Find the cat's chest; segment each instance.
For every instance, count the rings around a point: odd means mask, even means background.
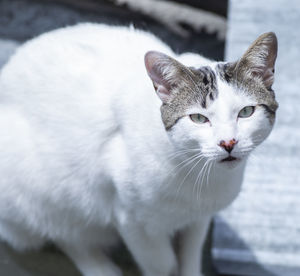
[[[193,167],[194,163],[187,166],[180,170],[178,164],[172,164],[167,162],[162,158],[158,158],[152,153],[144,152],[142,159],[134,155],[135,151],[131,150],[129,156],[126,145],[124,148],[124,154],[127,158],[124,164],[114,162],[114,167],[118,173],[113,179],[118,191],[118,198],[119,204],[115,215],[119,218],[119,213],[124,215],[130,221],[135,220],[151,228],[162,228],[166,231],[170,232],[183,227],[186,225],[198,220],[203,216],[211,215],[228,205],[238,194],[242,180],[243,170],[243,165],[240,170],[232,171],[220,171],[216,168],[208,169],[204,174],[201,166]],[[120,153],[120,146],[118,150]]]
[[[160,228],[171,229],[176,230],[198,220],[203,216],[210,216],[231,203],[239,192],[243,174],[242,171],[235,174],[226,175],[215,171],[208,175],[204,175],[200,181],[196,172],[184,178],[180,177],[175,178],[171,184],[167,182],[163,182],[152,190],[152,194],[140,200],[140,206],[136,211],[140,220],[147,218],[144,223]]]
[[[152,232],[158,232],[156,231],[171,233],[182,228],[186,225],[190,224],[191,222],[196,221],[200,218],[201,214],[199,208],[194,208],[190,205],[185,204],[179,201],[176,201],[172,198],[165,198],[162,200],[158,199],[147,202],[140,202],[139,207],[132,212],[129,213],[135,217],[135,221],[136,221],[145,226],[146,230]]]

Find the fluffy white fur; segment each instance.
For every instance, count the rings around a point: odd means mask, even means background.
[[[84,276],[121,276],[121,272],[101,250],[113,244],[119,236],[124,240],[145,276],[169,276],[174,274],[184,276],[200,276],[201,249],[211,216],[217,211],[226,206],[236,197],[240,189],[247,153],[266,137],[272,128],[262,109],[256,110],[254,115],[249,118],[237,121],[237,114],[244,106],[255,105],[254,99],[237,92],[226,83],[218,80],[219,97],[206,109],[193,105],[187,113],[200,113],[210,118],[211,124],[196,125],[188,116],[183,118],[168,132],[164,129],[160,112],[161,101],[155,92],[146,71],[143,60],[146,51],[157,50],[174,57],[184,64],[193,66],[210,65],[214,68],[216,64],[195,54],[176,55],[163,43],[150,34],[125,28],[86,24],[51,32],[29,42],[22,46],[3,69],[0,78],[0,191],[0,237],[19,250],[42,246],[47,239],[53,241],[72,259]],[[235,155],[243,158],[232,165],[218,163],[228,155],[218,144],[220,140],[232,139],[234,136],[240,141],[234,149]],[[171,238],[179,230],[181,234],[180,249],[178,253],[178,262],[171,244]],[[201,147],[202,160],[195,158]]]

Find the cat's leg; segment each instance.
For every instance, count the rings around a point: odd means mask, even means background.
[[[170,237],[166,234],[156,233],[152,235],[145,231],[143,226],[132,223],[129,225],[123,226],[119,230],[122,237],[134,258],[143,272],[143,276],[166,276],[177,275],[177,264],[175,255],[173,249],[171,245]]]
[[[211,217],[203,217],[200,221],[189,226],[182,232],[180,236],[178,257],[179,261],[179,266],[180,276],[197,276],[201,275],[202,269],[201,265],[203,245],[205,240],[208,229],[210,223]]]
[[[105,254],[100,247],[93,246],[89,246],[85,244],[80,243],[80,241],[75,241],[72,243],[60,242],[58,245],[70,258],[74,263],[82,274],[84,276],[122,276],[121,270],[114,264],[112,262]]]

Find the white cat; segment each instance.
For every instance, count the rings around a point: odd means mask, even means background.
[[[212,215],[232,202],[239,192],[247,156],[260,143],[267,137],[273,126],[277,105],[271,88],[277,49],[276,35],[268,32],[258,38],[239,61],[232,63],[211,62],[195,54],[175,55],[166,45],[150,34],[123,27],[110,27],[102,25],[83,24],[54,31],[36,38],[22,46],[3,69],[0,76],[0,237],[19,250],[41,247],[45,241],[52,241],[70,257],[85,276],[114,276],[123,274],[103,252],[121,237],[134,257],[144,276],[199,276],[202,244]],[[180,233],[179,250],[175,254],[171,241],[175,233]]]

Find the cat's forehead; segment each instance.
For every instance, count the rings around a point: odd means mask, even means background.
[[[181,118],[192,113],[200,113],[203,111],[212,114],[218,113],[221,117],[224,112],[230,112],[235,111],[247,105],[256,105],[255,98],[243,90],[243,87],[238,87],[226,79],[225,71],[226,65],[224,68],[222,63],[214,63],[209,66],[193,67],[187,67],[189,71],[183,71],[181,77],[184,76],[183,80],[175,89],[175,96],[169,103],[162,106],[161,108],[163,121],[165,125],[166,129],[171,129],[174,124]]]
[[[227,82],[218,77],[218,86],[217,84],[218,92],[218,97],[213,101],[209,102],[206,109],[208,113],[212,116],[218,117],[236,113],[240,111],[243,107],[251,105],[257,105],[256,99],[243,90],[237,87],[231,85]]]
[[[222,111],[226,110],[228,111],[238,109],[248,104],[256,104],[255,98],[248,94],[242,87],[238,87],[227,81],[225,72],[220,64],[216,62],[215,66],[207,67],[209,66],[201,67],[196,69],[199,73],[205,76],[205,80],[207,83],[207,87],[210,87],[205,92],[201,91],[202,97],[201,105],[197,102],[195,102],[194,109],[204,109],[211,113],[219,113]]]
[[[276,101],[274,92],[272,88],[268,88],[264,85],[262,81],[257,78],[251,75],[250,76],[246,65],[237,67],[237,62],[229,63],[221,62],[216,64],[215,69],[216,73],[222,82],[224,82],[228,84],[232,87],[237,91],[241,91],[243,95],[253,99],[259,104],[266,106],[270,109],[271,112],[275,113],[276,109],[277,109],[278,105]]]
[[[218,96],[218,84],[217,75],[213,67],[209,66],[203,66],[198,68],[190,67],[190,69],[192,73],[195,78],[194,80],[192,78],[188,81],[190,81],[190,87],[194,87],[193,91],[195,99],[197,99],[197,103],[201,103],[200,104],[203,108],[207,107],[209,102],[214,101]]]
[[[201,108],[207,109],[211,109],[211,106],[215,106],[217,104],[224,104],[228,105],[235,104],[239,104],[242,102],[255,102],[255,97],[249,93],[242,85],[237,85],[229,80],[229,76],[227,75],[228,63],[214,63],[210,66],[202,66],[198,68],[190,67],[191,72],[195,78],[188,78],[189,86],[191,88],[188,92],[188,94],[193,94],[193,98],[194,102],[190,101],[191,104],[199,105],[200,103]]]

